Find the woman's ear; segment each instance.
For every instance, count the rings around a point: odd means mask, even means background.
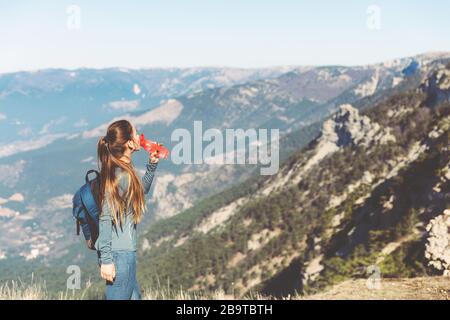
[[[127,143],[128,148],[132,150],[134,149],[134,142],[131,140],[130,139]]]
[[[138,150],[138,146],[133,140],[130,140],[129,139],[128,144],[129,149],[133,150],[131,151]]]

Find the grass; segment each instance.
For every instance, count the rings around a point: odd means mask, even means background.
[[[398,279],[388,278],[381,279],[381,286],[377,289],[369,289],[365,279],[351,280],[345,281],[329,288],[323,292],[309,296],[293,295],[282,298],[282,300],[406,300],[410,299],[417,300],[450,300],[450,277],[423,277],[419,278],[402,278]],[[89,293],[89,289],[63,292],[53,295],[48,292],[43,282],[35,282],[32,276],[31,282],[27,283],[20,281],[8,281],[0,286],[0,300],[67,300],[102,299],[101,295]],[[220,290],[207,293],[203,292],[192,292],[181,289],[175,290],[160,286],[158,287],[144,289],[142,295],[143,300],[233,300],[237,298]],[[270,296],[264,296],[258,293],[253,292],[238,299],[249,300],[271,300],[276,298]]]
[[[96,300],[103,299],[103,292],[99,292],[87,287],[86,289],[74,290],[67,289],[66,292],[50,293],[47,289],[44,281],[36,281],[32,274],[31,281],[27,282],[20,280],[13,280],[0,284],[0,300]],[[231,295],[227,295],[223,290],[217,290],[210,292],[194,292],[181,289],[177,290],[172,289],[163,286],[159,284],[155,287],[147,287],[142,290],[142,300],[234,300],[238,298]],[[263,296],[258,293],[252,292],[239,299],[250,300],[259,300],[274,299],[269,296]]]
[[[20,279],[8,281],[5,283],[0,285],[0,300],[82,300],[86,298],[86,293],[88,292],[88,288],[83,290],[80,292],[73,290],[67,290],[64,292],[60,292],[55,296],[49,293],[46,287],[45,282],[41,281],[37,282],[34,280],[34,276],[32,273],[31,280],[28,284]]]

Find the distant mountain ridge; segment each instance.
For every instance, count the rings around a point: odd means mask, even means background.
[[[11,139],[21,139],[49,131],[56,133],[72,133],[94,127],[116,115],[148,109],[157,106],[161,100],[211,88],[234,85],[263,78],[275,77],[287,71],[288,67],[260,69],[206,68],[136,69],[115,68],[105,69],[78,69],[74,70],[54,69],[0,74],[0,110],[3,118],[4,132],[0,138],[0,146]]]

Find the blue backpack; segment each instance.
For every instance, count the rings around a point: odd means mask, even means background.
[[[77,191],[73,197],[73,216],[76,220],[76,232],[79,236],[81,226],[85,240],[91,240],[90,247],[88,244],[88,249],[96,250],[94,246],[96,240],[97,240],[99,232],[99,213],[100,211],[97,203],[100,179],[99,178],[99,172],[95,170],[89,170],[86,174],[85,179],[86,183]],[[89,180],[89,173],[96,173],[96,178]]]

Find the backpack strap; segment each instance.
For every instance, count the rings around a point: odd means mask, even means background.
[[[82,202],[88,212],[90,216],[95,222],[97,225],[96,217],[98,216],[99,212],[99,208],[98,208],[92,193],[91,186],[91,182],[89,179],[88,175],[93,172],[95,172],[97,176],[98,179],[99,175],[98,171],[94,170],[89,170],[86,174],[86,184],[82,186],[80,190],[80,194]]]
[[[85,176],[85,180],[87,184],[88,183],[90,182],[89,178],[89,174],[91,173],[95,173],[96,174],[96,178],[100,177],[99,176],[99,172],[96,170],[92,169],[88,171],[87,172]]]

